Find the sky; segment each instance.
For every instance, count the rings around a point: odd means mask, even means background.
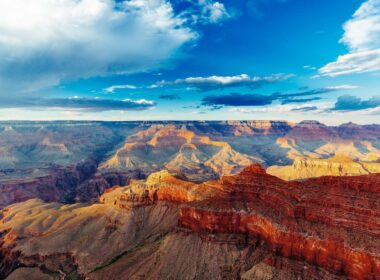
[[[138,120],[287,120],[291,121],[318,120],[327,124],[338,124],[351,121],[359,124],[380,123],[380,0],[193,0],[27,0],[0,0],[0,120],[106,120],[115,121]]]

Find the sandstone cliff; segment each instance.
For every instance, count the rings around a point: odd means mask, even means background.
[[[100,204],[88,205],[82,204],[67,206],[55,203],[47,204],[37,200],[15,205],[3,210],[0,224],[1,242],[0,277],[20,275],[26,272],[17,268],[23,266],[40,269],[44,274],[76,275],[77,279],[179,279],[368,279],[379,279],[380,267],[380,175],[373,175],[350,177],[325,177],[298,182],[287,182],[269,175],[257,164],[244,169],[239,175],[223,177],[219,180],[198,184],[182,180],[166,171],[153,174],[144,181],[132,181],[130,186],[110,188],[100,199]]]
[[[184,127],[178,127],[174,125],[153,125],[147,129],[138,132],[128,138],[123,146],[116,151],[114,155],[100,166],[100,170],[105,171],[109,170],[114,171],[120,171],[139,170],[146,175],[164,168],[172,172],[186,177],[187,179],[197,181],[204,181],[216,178],[225,175],[234,174],[254,162],[263,162],[258,158],[240,153],[234,150],[228,142],[214,141],[207,136],[202,136],[198,135]]]
[[[273,166],[268,168],[267,172],[272,175],[276,176],[285,180],[293,180],[302,179],[325,176],[352,176],[376,173],[380,173],[380,163],[374,162],[367,162],[355,161],[348,157],[344,156],[334,156],[334,157],[326,159],[298,158],[295,159],[292,165],[288,166]]]

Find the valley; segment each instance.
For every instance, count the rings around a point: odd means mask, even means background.
[[[380,271],[380,125],[361,126],[352,124],[330,127],[314,121],[305,121],[298,124],[278,121],[221,121],[215,122],[98,122],[32,123],[14,122],[0,123],[1,161],[0,178],[0,279],[7,279],[69,279],[120,279],[121,274],[126,279],[359,279],[379,279]]]

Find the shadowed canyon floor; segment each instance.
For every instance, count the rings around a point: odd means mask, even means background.
[[[297,124],[283,121],[216,121],[207,122],[0,122],[0,279],[269,279],[380,279],[380,126],[347,124],[335,127],[326,126],[316,121],[305,121]]]

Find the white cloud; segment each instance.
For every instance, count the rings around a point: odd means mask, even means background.
[[[380,48],[375,50],[355,52],[340,56],[338,58],[335,62],[330,63],[319,69],[320,74],[324,76],[329,76],[333,77],[343,75],[358,73],[364,73],[371,72],[380,71]]]
[[[263,85],[280,81],[285,80],[293,76],[294,75],[286,75],[280,74],[263,77],[256,76],[252,77],[246,74],[240,74],[242,75],[228,76],[220,76],[198,77],[190,77],[182,79],[178,79],[174,81],[162,81],[157,84],[158,86],[173,85],[185,85],[193,87],[203,91],[218,89],[220,88],[237,87],[243,86],[255,88],[259,87]]]
[[[190,84],[194,84],[213,83],[223,85],[229,85],[237,83],[246,82],[248,82],[260,80],[260,78],[256,77],[250,78],[248,75],[244,74],[240,74],[242,75],[232,76],[220,76],[200,77],[190,77],[182,80],[180,79],[175,82],[180,83],[184,82]]]
[[[352,18],[344,24],[344,28],[345,32],[340,42],[346,45],[349,49],[349,53],[338,57],[336,61],[330,63],[319,69],[320,74],[326,76],[336,76],[348,74],[380,71],[380,0],[366,0],[354,14]]]
[[[218,24],[234,17],[234,13],[229,10],[227,10],[226,6],[222,3],[218,1],[208,0],[180,0],[187,3],[188,7],[181,12],[182,17],[186,19],[189,23],[194,24]]]
[[[314,66],[308,65],[303,66],[304,69],[310,70],[314,70],[318,69]]]
[[[293,105],[289,104],[285,105],[274,105],[258,108],[232,108],[227,111],[232,113],[249,114],[265,114],[269,113],[276,114],[295,114],[293,115],[309,113],[320,114],[324,113],[327,109],[331,107],[331,104],[324,102],[320,102],[310,106],[302,105]]]
[[[227,11],[223,3],[217,2],[219,1],[213,2],[209,0],[199,0],[198,2],[201,7],[202,13],[201,12],[201,17],[205,22],[212,23],[217,23],[227,19],[231,17],[231,16]]]
[[[346,85],[330,86],[326,87],[326,89],[333,90],[344,90],[357,89],[358,87],[359,86],[351,85],[346,84]]]
[[[348,21],[344,24],[344,28],[345,32],[343,36],[340,41],[348,46],[352,50],[357,51],[361,51],[372,50],[380,47],[380,0],[368,0],[362,4],[360,8],[355,12],[352,19]]]
[[[294,108],[290,106],[269,106],[271,107],[253,108],[232,108],[228,110],[229,112],[236,113],[250,114],[257,113],[287,113],[291,112],[291,108]]]
[[[73,111],[96,111],[100,112],[107,111],[140,111],[153,109],[156,102],[143,99],[138,100],[126,99],[122,100],[116,99],[87,98],[75,96],[70,98],[35,98],[37,97],[29,98],[14,98],[8,99],[4,98],[0,104],[0,109],[5,108],[35,108],[44,110],[48,108],[50,109],[54,108],[57,109]]]
[[[62,0],[58,1],[46,0],[0,0],[0,90],[15,91],[28,91],[58,84],[63,81],[102,75],[129,73],[147,70],[159,66],[168,59],[185,43],[197,37],[196,32],[184,26],[184,20],[174,14],[172,5],[167,0],[131,0],[127,1],[105,0]]]
[[[105,92],[110,93],[114,93],[116,90],[121,89],[137,89],[137,86],[133,85],[114,85],[109,87],[108,87],[104,89]]]
[[[123,102],[129,102],[134,103],[140,105],[146,105],[151,106],[155,105],[155,102],[154,101],[150,101],[145,99],[136,100],[136,101],[129,99],[124,99]]]

